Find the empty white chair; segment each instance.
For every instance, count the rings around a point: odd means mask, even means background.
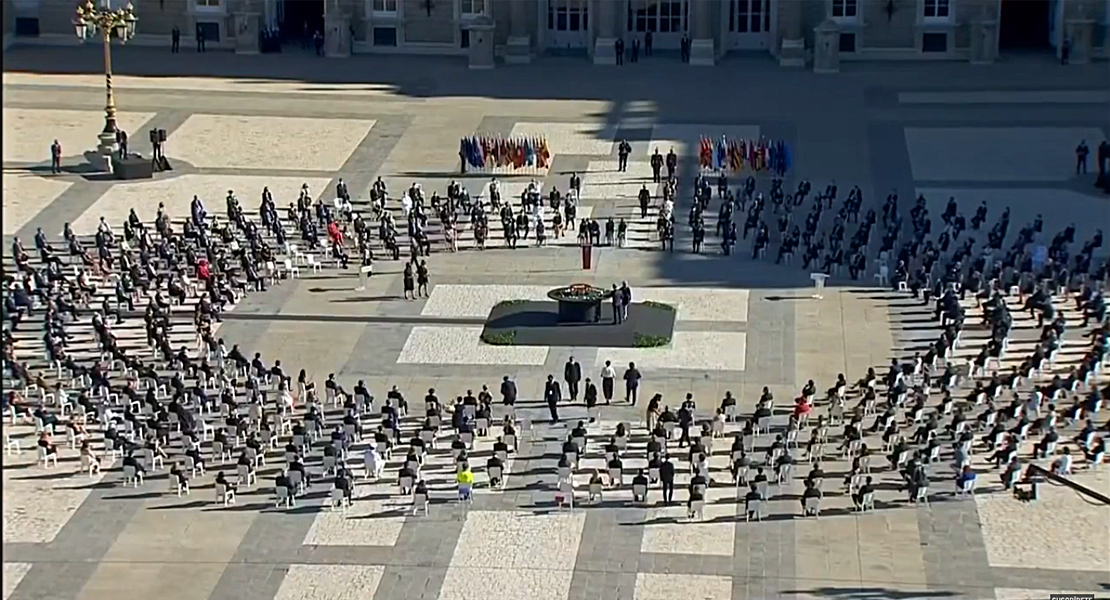
[[[4,439],[5,453],[8,455],[17,454],[17,455],[22,453],[19,441],[11,438],[10,434],[5,431],[4,434]]]
[[[299,278],[300,274],[298,267],[294,265],[292,260],[287,258],[283,261],[284,272],[289,276],[295,278]]]
[[[237,465],[238,485],[244,487],[248,487],[256,481],[256,472],[247,465],[241,465]]]
[[[568,480],[564,480],[559,482],[559,492],[556,496],[556,501],[558,506],[561,507],[565,505],[573,511],[575,495],[573,484]]]

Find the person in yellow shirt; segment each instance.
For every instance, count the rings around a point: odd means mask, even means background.
[[[458,487],[459,500],[469,500],[471,495],[474,479],[474,475],[468,464],[464,464],[457,474],[456,478]]]

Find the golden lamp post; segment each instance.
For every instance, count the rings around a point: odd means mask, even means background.
[[[95,5],[92,0],[88,0],[86,3],[77,7],[74,24],[77,37],[83,42],[99,35],[103,45],[106,91],[105,122],[104,128],[99,137],[98,151],[107,161],[117,148],[116,135],[118,131],[112,81],[111,42],[114,38],[124,44],[134,37],[137,22],[133,6],[129,3],[125,8],[112,10],[108,4],[108,0],[103,0],[100,6]]]

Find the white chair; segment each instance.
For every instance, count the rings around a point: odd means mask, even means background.
[[[145,447],[141,449],[141,457],[143,464],[153,472],[157,470],[160,466],[164,466],[164,462],[161,456],[154,453],[153,449]]]
[[[5,454],[10,455],[14,454],[18,455],[23,453],[22,452],[19,441],[12,438],[8,432],[4,432],[4,438]]]
[[[295,502],[293,497],[288,488],[281,486],[275,487],[276,499],[275,507],[279,508],[285,505],[292,509],[295,505]]]
[[[621,468],[609,468],[608,472],[609,478],[610,487],[620,487],[623,483],[623,473]]]
[[[691,520],[696,519],[700,521],[704,519],[704,515],[705,499],[692,501],[688,510],[688,516]]]
[[[503,468],[498,466],[493,466],[488,469],[488,475],[491,483],[491,487],[502,487],[504,483],[503,476]],[[495,486],[493,482],[497,482],[497,485]]]
[[[89,477],[92,477],[99,473],[101,469],[100,464],[87,455],[81,455],[81,469],[88,472]]]
[[[756,430],[756,434],[769,434],[770,430],[771,417],[762,417],[757,421]]]
[[[763,516],[762,511],[763,500],[749,500],[746,502],[745,515],[745,520],[750,521],[754,517],[756,521],[761,521]]]
[[[633,484],[632,488],[633,502],[640,503],[646,503],[648,488],[645,484]]]
[[[414,477],[407,475],[399,476],[398,483],[401,495],[407,495],[412,493],[415,484]]]
[[[559,481],[569,481],[572,476],[572,471],[571,467],[567,466],[559,467],[558,474]]]
[[[222,442],[214,441],[212,444],[212,451],[213,457],[219,460],[220,464],[225,464],[231,457],[231,452],[226,448]]]
[[[47,448],[39,447],[38,451],[39,457],[38,461],[45,467],[51,467],[51,461],[56,468],[57,465],[57,453],[48,453],[46,449]]]
[[[184,470],[189,472],[191,477],[194,478],[204,475],[205,470],[202,464],[195,461],[192,456],[184,456]]]
[[[235,504],[235,493],[224,484],[216,483],[215,486],[216,501],[221,503],[225,506],[231,504]]]
[[[955,495],[958,497],[963,496],[969,496],[973,495],[976,481],[975,477],[968,479],[961,483],[958,483]]]
[[[514,452],[518,447],[518,442],[516,434],[506,434],[502,437],[502,441]]]
[[[588,502],[601,502],[602,498],[602,485],[598,482],[592,482],[589,484],[588,495]]]
[[[331,491],[330,502],[331,509],[340,508],[344,510],[350,506],[350,502],[346,495],[344,490],[337,488],[333,488]]]
[[[143,474],[137,470],[134,466],[127,465],[123,467],[123,484],[126,488],[129,484],[133,487],[138,488],[143,481]]]
[[[305,254],[306,266],[314,272],[319,272],[322,267],[322,263],[316,262],[314,254]]]
[[[914,503],[923,502],[927,506],[929,505],[928,496],[928,486],[922,486],[917,489],[914,499]]]
[[[293,496],[299,495],[304,490],[304,482],[302,472],[299,470],[289,470],[287,473],[292,491]]]
[[[190,487],[188,481],[182,481],[175,477],[171,477],[171,482],[176,482],[173,486],[176,491],[176,493],[179,498],[183,495],[190,495]]]
[[[293,278],[299,278],[300,274],[299,268],[293,264],[293,260],[286,258],[283,262],[284,272]]]
[[[327,455],[323,457],[323,465],[324,475],[326,476],[335,472],[337,463],[337,457],[333,455]]]
[[[565,505],[573,511],[574,507],[574,502],[575,496],[573,484],[568,479],[560,482],[559,487],[559,491],[556,497],[557,504],[560,508]]]
[[[459,438],[465,445],[468,450],[473,449],[474,438],[474,434],[470,431],[459,433]]]
[[[805,499],[804,508],[804,516],[809,516],[811,515],[819,518],[820,514],[820,497],[810,497]]]
[[[237,465],[238,485],[246,488],[255,483],[257,477],[256,472],[247,465]]]
[[[429,499],[427,494],[414,494],[413,499],[413,507],[412,514],[415,516],[421,508],[423,509],[425,516],[429,516]]]
[[[863,495],[861,502],[858,508],[859,512],[866,512],[875,510],[874,492],[869,492]]]

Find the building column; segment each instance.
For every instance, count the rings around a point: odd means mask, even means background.
[[[690,10],[692,17],[692,37],[689,64],[696,66],[713,66],[715,62],[715,41],[712,34],[709,13],[713,4],[707,0],[687,0],[690,4]]]
[[[531,62],[531,41],[527,24],[529,5],[534,4],[536,0],[510,0],[510,18],[511,22],[510,35],[507,41],[505,62],[509,64],[526,64]],[[546,0],[538,0],[542,2]]]
[[[1065,19],[1064,40],[1068,47],[1069,53],[1068,60],[1069,64],[1086,64],[1090,62],[1093,48],[1093,35],[1095,22],[1090,16],[1085,0],[1072,0],[1073,6],[1070,14],[1065,12]]]
[[[775,1],[773,5],[777,11],[779,27],[781,34],[781,44],[778,56],[780,67],[805,67],[806,60],[805,55],[805,42],[802,32],[802,3],[797,1]]]
[[[325,44],[325,56],[332,58],[350,58],[352,37],[349,16],[340,8],[338,0],[325,0],[324,28]]]
[[[616,65],[615,45],[616,41],[616,18],[615,13],[618,2],[611,0],[594,0],[595,13],[597,16],[596,20],[592,19],[595,23],[596,38],[594,48],[593,61],[595,65]]]
[[[260,50],[260,39],[261,15],[257,10],[255,3],[250,0],[242,0],[236,4],[236,10],[231,17],[234,29],[233,36],[235,44],[235,53],[240,54],[258,54]]]
[[[983,0],[977,13],[972,17],[969,34],[970,40],[970,53],[969,58],[971,63],[980,65],[991,64],[996,60],[998,51],[998,20],[991,6],[991,0]]]

